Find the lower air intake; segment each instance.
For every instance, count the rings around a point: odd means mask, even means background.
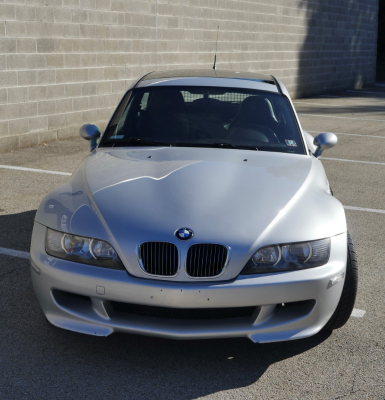
[[[197,308],[185,309],[150,306],[117,302],[111,302],[112,308],[116,312],[146,317],[152,317],[165,319],[186,320],[213,320],[251,317],[255,310],[256,306],[246,307],[218,308]]]

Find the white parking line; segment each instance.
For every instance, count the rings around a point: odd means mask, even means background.
[[[366,311],[364,310],[362,310],[354,308],[351,314],[352,317],[357,317],[362,318],[366,313]]]
[[[296,113],[299,115],[311,116],[320,117],[331,118],[342,119],[353,120],[368,121],[385,122],[385,120],[376,119],[360,118],[344,117],[328,115],[316,114],[300,113]]]
[[[33,172],[42,173],[52,174],[61,175],[70,176],[73,174],[71,173],[63,172],[46,170],[36,169],[29,168],[19,167],[4,165],[0,165],[0,168],[5,169],[17,170]]]
[[[344,206],[344,208],[348,210],[361,211],[373,213],[385,214],[385,210],[377,209],[364,208],[358,207],[348,206]]]
[[[371,98],[362,98],[342,96],[325,95],[321,95],[318,97],[327,98],[332,98],[344,100],[355,101],[361,101],[362,103],[362,100],[373,102],[384,102],[384,100],[380,100]]]
[[[0,247],[0,254],[6,255],[19,258],[29,259],[30,257],[30,253],[16,250],[4,248]]]
[[[329,160],[345,162],[358,163],[376,165],[385,165],[385,163],[377,162],[364,161],[356,160],[343,159],[324,157],[320,157],[320,159],[325,160]]]
[[[385,139],[385,136],[369,135],[358,134],[348,133],[334,132],[330,132],[338,135],[343,135],[354,136],[363,137],[378,138]],[[311,131],[307,130],[307,132],[312,133],[321,133],[326,131]]]
[[[322,106],[335,107],[352,107],[349,105],[344,105],[346,104],[340,105],[336,105],[321,103],[305,102],[299,101],[295,101],[292,103],[297,104],[306,104]],[[385,111],[385,107],[384,109],[379,109],[378,107],[374,107],[368,106],[363,105],[358,107],[356,106],[354,107],[361,109],[370,109],[382,112]]]

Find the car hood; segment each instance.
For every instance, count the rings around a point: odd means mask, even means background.
[[[312,156],[228,149],[148,147],[140,148],[99,149],[90,155],[76,173],[73,180],[79,183],[72,188],[72,194],[76,186],[82,193],[75,209],[75,204],[66,207],[68,216],[64,227],[70,232],[105,239],[113,243],[131,274],[144,277],[138,265],[135,250],[140,243],[147,241],[163,241],[177,243],[182,255],[193,243],[221,243],[231,247],[231,261],[221,280],[235,278],[251,255],[260,247],[268,244],[312,240],[341,233],[346,230],[343,209],[339,202],[327,193],[327,181],[321,163]],[[175,231],[186,226],[194,231],[194,237],[185,243],[175,238]],[[188,280],[186,276],[180,275],[173,279]]]

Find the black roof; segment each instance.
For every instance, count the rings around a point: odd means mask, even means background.
[[[235,71],[229,70],[200,69],[177,69],[175,70],[155,71],[148,74],[142,78],[142,81],[154,79],[160,79],[188,77],[220,78],[235,78],[249,80],[256,80],[267,83],[275,85],[275,81],[271,75],[267,75],[256,72]]]

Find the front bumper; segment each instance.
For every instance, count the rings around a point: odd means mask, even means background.
[[[197,339],[239,337],[248,337],[255,342],[271,342],[303,338],[316,334],[327,322],[337,307],[342,291],[344,279],[328,289],[328,284],[331,279],[345,272],[347,255],[347,233],[332,237],[330,261],[325,266],[299,271],[249,277],[241,276],[232,281],[218,282],[197,282],[191,283],[171,282],[135,278],[122,271],[117,271],[61,260],[48,256],[44,249],[44,241],[45,227],[35,223],[31,249],[32,281],[39,302],[46,317],[53,325],[69,330],[93,335],[106,336],[114,332],[123,332],[177,339]],[[182,320],[148,317],[116,312],[111,305],[111,301],[161,307],[184,309],[237,307],[256,306],[255,311],[251,317],[211,320]],[[303,302],[293,307],[282,307],[281,303]],[[76,294],[82,296],[72,296],[67,294]]]

